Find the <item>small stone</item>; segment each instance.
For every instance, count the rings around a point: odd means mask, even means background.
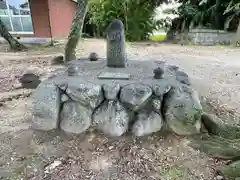
[[[216,175],[216,180],[224,180],[224,177],[219,175],[217,177]]]
[[[28,89],[36,89],[41,82],[41,81],[38,75],[31,73],[27,73],[23,74],[19,79],[19,83],[20,82],[22,87]]]
[[[55,160],[52,164],[48,165],[45,169],[45,173],[47,174],[54,170],[54,169],[62,164],[62,162],[58,160]]]
[[[88,59],[89,57],[89,61],[97,61],[98,59],[98,54],[94,52],[92,52],[91,54],[90,52]]]
[[[51,60],[50,64],[53,65],[59,65],[64,64],[64,58],[61,54],[60,56],[55,57]]]
[[[109,150],[112,150],[114,147],[115,146],[109,146]]]
[[[223,180],[225,178],[222,176],[216,176],[216,180]]]
[[[162,79],[164,74],[164,72],[163,68],[159,67],[155,69],[154,68],[153,74],[154,72],[154,79]]]
[[[21,83],[17,82],[19,83],[14,84],[13,87],[15,89],[19,89],[23,87]]]
[[[19,82],[22,83],[27,83],[32,82],[38,80],[39,80],[39,76],[35,74],[31,73],[26,73],[24,74],[19,78]]]
[[[178,66],[174,65],[169,65],[168,68],[172,71],[176,71],[180,68]]]
[[[68,75],[69,76],[74,76],[78,75],[78,70],[79,70],[78,66],[73,65],[69,65],[67,69]]]
[[[117,96],[120,90],[120,85],[118,84],[111,83],[113,84],[104,84],[103,87],[104,94],[105,98],[109,100],[113,100],[117,99]]]

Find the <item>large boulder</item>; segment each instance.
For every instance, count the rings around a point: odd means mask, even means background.
[[[120,96],[120,100],[124,105],[125,106],[133,111],[137,111],[144,107],[149,101],[151,98],[152,93],[152,89],[148,86],[143,84],[133,83],[134,84],[129,84],[123,87],[121,90]]]
[[[59,88],[50,81],[45,81],[38,86],[33,95],[33,110],[32,108],[33,121],[32,125],[34,129],[43,130],[47,131],[50,130],[55,129],[58,127],[59,121],[60,99],[60,92]]]
[[[120,136],[124,134],[128,129],[129,120],[130,120],[128,113],[124,107],[119,101],[117,98],[117,96],[120,90],[120,85],[115,83],[111,83],[107,84],[103,84],[103,90],[104,96],[106,100],[103,103],[95,112],[93,116],[93,124],[96,125],[97,129],[103,132],[107,135],[112,136]]]
[[[85,81],[76,76],[72,76],[67,79],[67,81],[56,81],[59,82],[58,85],[68,96],[70,99],[81,104],[86,107],[88,107],[94,110],[97,107],[101,104],[104,99],[101,85],[98,85],[93,83],[89,81]]]
[[[97,129],[101,131],[105,134],[111,136],[120,136],[124,134],[128,129],[129,120],[130,120],[128,113],[124,107],[119,101],[111,100],[106,100],[95,112],[93,115],[93,123],[97,128]]]
[[[155,112],[156,111],[153,111],[149,112],[141,112],[137,113],[136,117],[136,121],[133,125],[132,129],[132,133],[136,136],[142,136],[149,135],[152,133],[160,131],[163,126],[163,121],[161,115]]]
[[[60,126],[63,131],[70,133],[78,133],[76,134],[82,133],[87,130],[90,126],[92,122],[91,119],[92,111],[87,108],[83,106],[79,103],[71,101],[68,101],[64,103],[63,106],[60,116],[60,122],[61,120]]]
[[[163,115],[167,125],[174,133],[181,135],[187,135],[196,134],[200,132],[201,125],[201,121],[202,107],[198,96],[196,92],[191,87],[184,85],[179,84],[175,83],[177,84],[169,91],[165,97],[163,110],[164,114]]]

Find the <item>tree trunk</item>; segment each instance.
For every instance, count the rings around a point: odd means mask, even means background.
[[[222,13],[220,11],[221,4],[221,0],[216,0],[216,5],[215,3],[216,7],[214,14],[214,16],[215,20],[214,18],[215,23],[214,21],[215,27],[216,29],[220,29],[221,27],[221,22],[220,21],[222,17],[221,16]]]
[[[81,38],[82,30],[84,22],[85,17],[87,12],[88,6],[88,0],[78,0],[77,2],[78,4],[75,16],[72,22],[71,31],[68,37],[68,41],[65,48],[65,62],[73,60],[77,59],[76,58],[76,52],[75,50],[80,38]]]
[[[231,43],[235,46],[240,46],[240,20],[239,18],[238,28],[235,36],[233,40],[233,43]]]
[[[26,46],[25,46],[17,41],[8,31],[1,19],[0,20],[0,35],[9,43],[11,50],[18,51],[26,50],[27,49]]]

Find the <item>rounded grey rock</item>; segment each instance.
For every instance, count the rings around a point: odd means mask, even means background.
[[[98,59],[99,58],[97,53],[93,52],[91,54],[90,52],[88,59],[89,57],[89,61],[97,61]]]
[[[80,77],[74,76],[73,77],[69,77],[67,81],[67,85],[66,94],[74,101],[78,102],[84,106],[89,108],[94,109],[100,105],[100,104],[104,99],[101,85],[98,85],[88,81],[85,81],[78,78]]]
[[[146,105],[150,99],[152,94],[152,90],[149,86],[141,84],[133,84],[135,83],[124,86],[121,90],[120,95],[120,99],[123,104],[128,108],[134,111],[137,111]]]
[[[190,85],[189,77],[188,76],[185,72],[181,71],[176,71],[176,80],[177,80],[182,83],[188,85]]]
[[[199,98],[196,92],[188,86],[179,84],[182,86],[178,86],[171,89],[168,94],[165,98],[164,108],[165,110],[164,116],[167,126],[175,133],[179,135],[189,135],[196,134],[200,132],[199,122],[201,122],[202,108]]]
[[[97,109],[93,115],[93,125],[95,125],[96,126],[98,130],[102,131],[104,134],[115,137],[123,135],[128,129],[129,119],[130,119],[128,114],[126,110],[122,104],[118,101],[111,100],[109,101],[107,100]]]
[[[27,73],[23,74],[19,79],[19,83],[20,82],[22,87],[28,89],[36,89],[41,82],[41,81],[39,76],[33,73]]]
[[[38,86],[33,95],[33,107],[32,111],[33,119],[32,125],[34,129],[49,131],[49,130],[56,129],[58,125],[59,120],[60,102],[60,92],[59,88],[52,83],[53,82],[45,81]]]
[[[76,76],[78,73],[78,66],[70,65],[69,65],[67,69],[68,76]]]
[[[132,133],[136,136],[143,136],[148,135],[152,133],[160,131],[163,126],[163,121],[161,116],[157,113],[153,111],[150,113],[146,113],[142,112],[137,114],[136,122],[134,124],[132,128]]]
[[[155,68],[153,72],[154,74],[154,79],[162,79],[164,74],[164,69],[160,67],[156,68]]]
[[[51,65],[59,65],[64,64],[64,58],[61,54],[60,56],[57,56],[53,58],[50,62]]]
[[[106,99],[111,100],[116,100],[117,98],[117,96],[120,90],[120,85],[118,84],[113,83],[109,84],[104,84],[103,87],[104,95]]]
[[[23,74],[19,79],[19,82],[22,83],[28,83],[39,80],[39,76],[33,73],[27,73]]]
[[[68,102],[70,101],[63,103],[63,107],[62,110],[60,114],[60,126],[63,131],[70,133],[74,133],[78,134],[84,132],[90,127],[91,123],[91,117],[92,111],[78,103],[74,102]]]

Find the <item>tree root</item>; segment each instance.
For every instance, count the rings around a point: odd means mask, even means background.
[[[203,136],[196,138],[195,137],[191,145],[195,148],[212,156],[215,158],[227,160],[232,160],[237,158],[235,157],[239,157],[240,159],[240,139],[235,140],[231,140],[216,136],[203,135]]]
[[[240,177],[240,127],[236,126],[231,126],[226,124],[220,119],[212,115],[211,115],[204,113],[202,116],[202,122],[205,128],[208,132],[208,134],[204,134],[200,135],[202,136],[194,137],[192,142],[191,145],[192,147],[200,150],[201,151],[206,153],[215,158],[226,160],[231,160],[230,164],[220,169],[219,170],[220,173],[226,178],[230,180],[235,180],[235,178]]]

